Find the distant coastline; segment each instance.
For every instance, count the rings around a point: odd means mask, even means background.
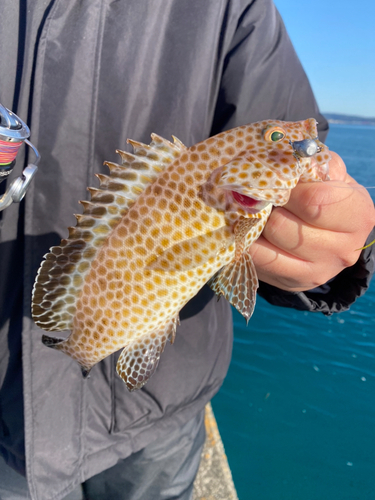
[[[364,125],[375,126],[375,118],[370,118],[352,115],[348,115],[335,113],[325,113],[321,113],[326,117],[329,123],[345,124],[356,125]]]

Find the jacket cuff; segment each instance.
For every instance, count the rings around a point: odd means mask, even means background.
[[[303,292],[290,292],[279,289],[266,283],[260,282],[258,291],[259,295],[274,305],[292,308],[305,311],[320,312],[327,315],[348,310],[358,297],[364,294],[368,288],[375,269],[375,244],[363,250],[356,264],[344,270],[331,280],[322,286]],[[375,227],[367,238],[366,245],[375,239]]]

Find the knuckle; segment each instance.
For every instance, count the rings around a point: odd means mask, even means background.
[[[352,266],[355,265],[359,258],[360,254],[360,250],[358,249],[357,251],[351,252],[341,257],[341,267],[344,269]]]
[[[316,287],[321,285],[326,282],[325,275],[317,273],[314,265],[308,262],[304,262],[295,267],[293,275],[280,275],[279,278],[280,288],[293,292],[300,292],[315,288]]]

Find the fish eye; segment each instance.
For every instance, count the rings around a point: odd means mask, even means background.
[[[270,128],[265,130],[264,132],[264,136],[265,140],[272,142],[277,142],[281,140],[286,136],[286,132],[280,127],[272,127]]]

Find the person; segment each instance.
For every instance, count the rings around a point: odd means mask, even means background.
[[[86,187],[94,185],[93,173],[106,171],[102,160],[116,161],[115,149],[125,149],[127,138],[149,143],[152,131],[168,139],[173,134],[188,146],[226,129],[267,118],[294,121],[314,116],[318,120],[321,140],[325,138],[329,126],[317,107],[310,85],[292,46],[279,15],[271,0],[216,0],[212,2],[163,0],[122,1],[96,0],[23,0],[3,0],[1,12],[0,101],[27,122],[31,129],[31,139],[42,155],[39,171],[23,203],[9,207],[2,215],[0,272],[1,322],[0,449],[8,471],[12,468],[27,477],[27,495],[34,500],[63,499],[81,482],[87,499],[190,499],[204,437],[202,414],[205,405],[220,388],[231,358],[232,324],[229,304],[224,300],[216,301],[207,286],[183,309],[175,343],[165,349],[157,371],[143,389],[130,394],[115,373],[116,356],[110,356],[93,369],[88,380],[83,379],[78,365],[68,357],[46,348],[41,342],[41,333],[30,317],[30,301],[33,282],[44,253],[67,235],[67,226],[76,224],[72,214],[79,211],[77,200],[87,199]],[[333,182],[297,185],[288,204],[274,211],[261,238],[251,249],[261,282],[259,293],[273,304],[329,314],[346,309],[367,287],[374,268],[373,246],[359,253],[374,225],[374,211],[370,196],[347,175],[343,162],[335,155],[330,165]],[[0,486],[1,498],[17,498],[9,486],[7,491]],[[23,166],[20,155],[16,168]]]

